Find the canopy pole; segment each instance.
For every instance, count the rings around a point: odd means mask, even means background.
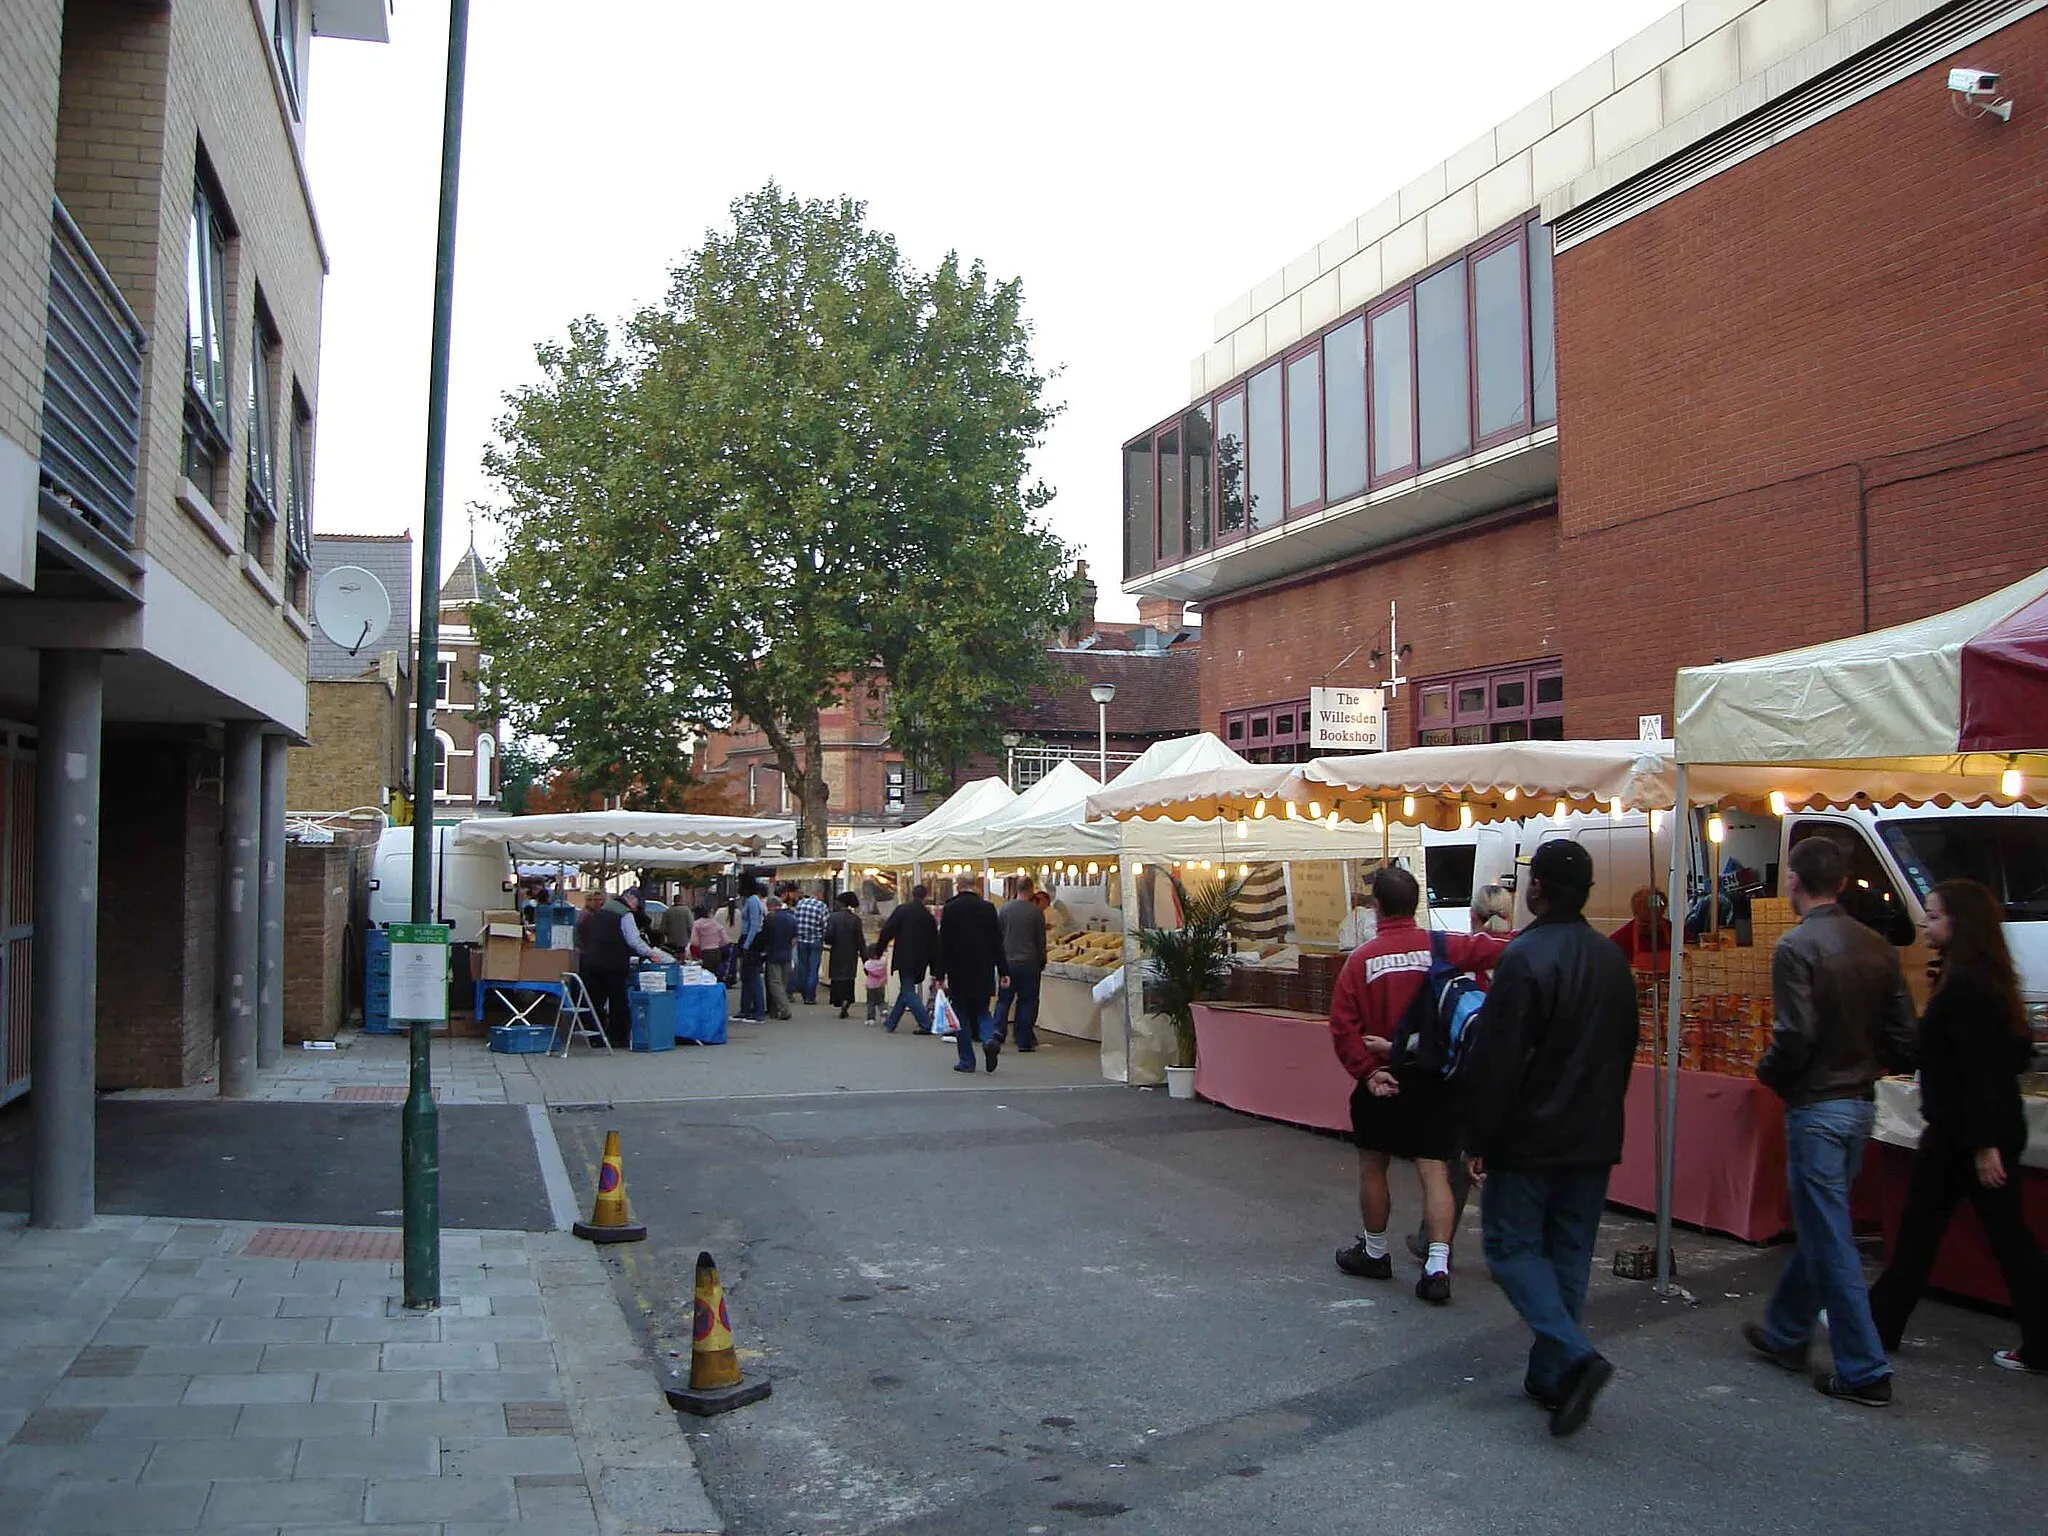
[[[1681,1026],[1681,969],[1684,946],[1683,924],[1685,883],[1688,875],[1691,827],[1686,768],[1682,760],[1676,767],[1668,903],[1668,910],[1677,914],[1669,954],[1669,978],[1665,1002],[1666,1048],[1663,1130],[1658,1181],[1656,1283],[1659,1294],[1670,1294],[1672,1287],[1671,1240],[1675,1170]]]

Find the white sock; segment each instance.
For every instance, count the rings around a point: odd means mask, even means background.
[[[1448,1274],[1449,1266],[1450,1244],[1433,1242],[1428,1245],[1425,1267],[1425,1274]]]
[[[1387,1236],[1385,1230],[1377,1232],[1366,1231],[1361,1234],[1367,1257],[1375,1259],[1385,1257],[1388,1252]]]

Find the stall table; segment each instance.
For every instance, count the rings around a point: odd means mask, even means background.
[[[1877,1120],[1858,1193],[1868,1192],[1882,1226],[1887,1260],[1893,1253],[1920,1134],[1925,1125],[1919,1113],[1917,1086],[1909,1079],[1888,1078],[1877,1083]],[[1939,1249],[1929,1285],[1941,1292],[2000,1307],[2010,1306],[2009,1296],[1973,1206],[1965,1200],[1956,1207]],[[2038,1243],[2048,1249],[2048,1100],[2032,1097],[2025,1099],[2029,1134],[2020,1172],[2023,1211]]]
[[[1335,1055],[1327,1016],[1305,1012],[1217,1003],[1195,1005],[1194,1012],[1199,1048],[1195,1079],[1196,1095],[1227,1107],[1298,1125],[1348,1132],[1351,1128],[1350,1101],[1355,1082]]]
[[[1103,1034],[1101,1011],[1092,994],[1094,986],[1110,972],[1098,968],[1056,963],[1048,967],[1040,979],[1040,998],[1037,1028],[1073,1038],[1099,1042]],[[1115,1005],[1120,1013],[1122,1004],[1120,998]]]
[[[1781,1099],[1753,1078],[1682,1069],[1678,1072],[1678,1132],[1672,1214],[1675,1221],[1755,1242],[1767,1242],[1792,1229]],[[1652,1066],[1634,1066],[1627,1097],[1623,1161],[1613,1170],[1608,1197],[1613,1204],[1650,1213],[1657,1209],[1656,1092],[1658,1074]]]

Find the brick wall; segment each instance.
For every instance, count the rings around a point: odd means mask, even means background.
[[[125,736],[110,731],[102,763],[101,886],[103,901],[98,933],[97,1078],[101,1089],[181,1087],[197,1082],[215,1066],[215,919],[219,904],[220,762],[218,747],[152,735]]]
[[[290,844],[286,850],[283,1027],[287,1046],[306,1040],[333,1040],[343,1022],[346,994],[347,941],[355,850],[341,844],[317,845]]]
[[[39,451],[50,238],[50,224],[63,0],[9,0],[5,25],[0,27],[0,98],[8,107],[0,116],[0,431],[33,458]]]
[[[311,682],[308,686],[308,734],[311,746],[291,748],[287,754],[287,805],[294,812],[336,812],[382,805],[396,736],[400,736],[407,703],[375,675],[360,680]]]
[[[1201,657],[1201,729],[1217,731],[1224,711],[1302,697],[1317,683],[1363,685],[1387,676],[1385,660],[1375,667],[1368,653],[1386,644],[1390,600],[1399,600],[1399,638],[1415,648],[1401,666],[1413,678],[1557,654],[1560,642],[1559,607],[1572,588],[1558,576],[1556,519],[1547,511],[1273,590],[1204,605]],[[1389,701],[1391,741],[1397,745],[1413,744],[1412,688]],[[1578,733],[1572,668],[1567,664],[1566,730]]]
[[[1559,569],[1585,599],[1560,604],[1572,734],[1632,733],[1638,713],[1668,710],[1677,666],[1761,653],[1909,620],[1979,596],[2048,563],[2048,365],[2043,365],[2048,266],[2042,255],[2048,172],[2038,105],[2009,124],[1960,118],[1947,105],[1945,61],[1561,255],[1557,261],[1561,465]],[[1981,44],[2018,90],[2048,88],[2048,15],[2034,15]]]

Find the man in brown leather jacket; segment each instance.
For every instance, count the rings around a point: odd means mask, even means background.
[[[1885,939],[1847,913],[1838,901],[1847,872],[1838,846],[1820,836],[1795,845],[1787,861],[1787,893],[1802,922],[1779,942],[1773,957],[1774,1035],[1756,1075],[1786,1102],[1786,1146],[1796,1242],[1761,1324],[1747,1324],[1744,1335],[1759,1354],[1786,1369],[1803,1372],[1819,1314],[1825,1308],[1834,1370],[1814,1377],[1822,1394],[1869,1406],[1886,1406],[1892,1397],[1890,1366],[1872,1320],[1861,1259],[1854,1241],[1848,1201],[1874,1119],[1874,1082],[1888,1067],[1911,1064],[1914,1018],[1897,953]]]

